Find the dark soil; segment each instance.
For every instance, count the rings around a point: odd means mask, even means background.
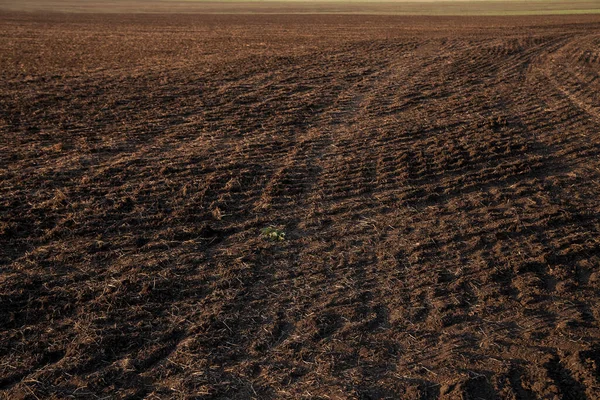
[[[600,389],[600,16],[516,18],[471,18],[323,16],[79,15],[2,13],[0,21],[0,398],[18,398],[385,399],[599,399]],[[285,233],[285,240],[268,241],[260,232],[271,225]]]

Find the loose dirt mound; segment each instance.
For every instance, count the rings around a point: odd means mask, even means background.
[[[0,28],[0,393],[7,398],[210,398],[597,399],[600,395],[600,78],[600,17],[517,19],[462,19],[308,16],[88,16],[3,14]],[[264,240],[260,230],[271,225],[287,233],[283,241]]]

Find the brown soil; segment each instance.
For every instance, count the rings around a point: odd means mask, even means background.
[[[348,16],[54,15],[3,13],[0,18],[0,395],[6,398],[225,398],[434,399],[598,399],[600,393],[600,17],[504,18],[419,18]],[[283,242],[263,239],[260,230],[273,225],[287,233]]]

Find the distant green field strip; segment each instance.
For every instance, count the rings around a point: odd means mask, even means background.
[[[195,13],[218,14],[329,14],[402,15],[441,15],[454,16],[465,15],[469,16],[536,15],[600,14],[600,0],[580,0],[571,2],[564,0],[507,0],[503,1],[493,0],[427,0],[421,1],[387,0],[370,2],[362,0],[230,0],[220,1],[200,0],[30,0],[0,0],[0,9],[23,11],[48,11],[84,13],[88,12],[111,13]]]

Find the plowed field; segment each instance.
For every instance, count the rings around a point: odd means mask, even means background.
[[[91,15],[2,13],[0,21],[0,396],[9,399],[75,398],[328,399],[599,399],[600,391],[600,16],[507,18],[393,17],[377,16]],[[267,240],[260,231],[270,225],[286,235],[284,240]]]

